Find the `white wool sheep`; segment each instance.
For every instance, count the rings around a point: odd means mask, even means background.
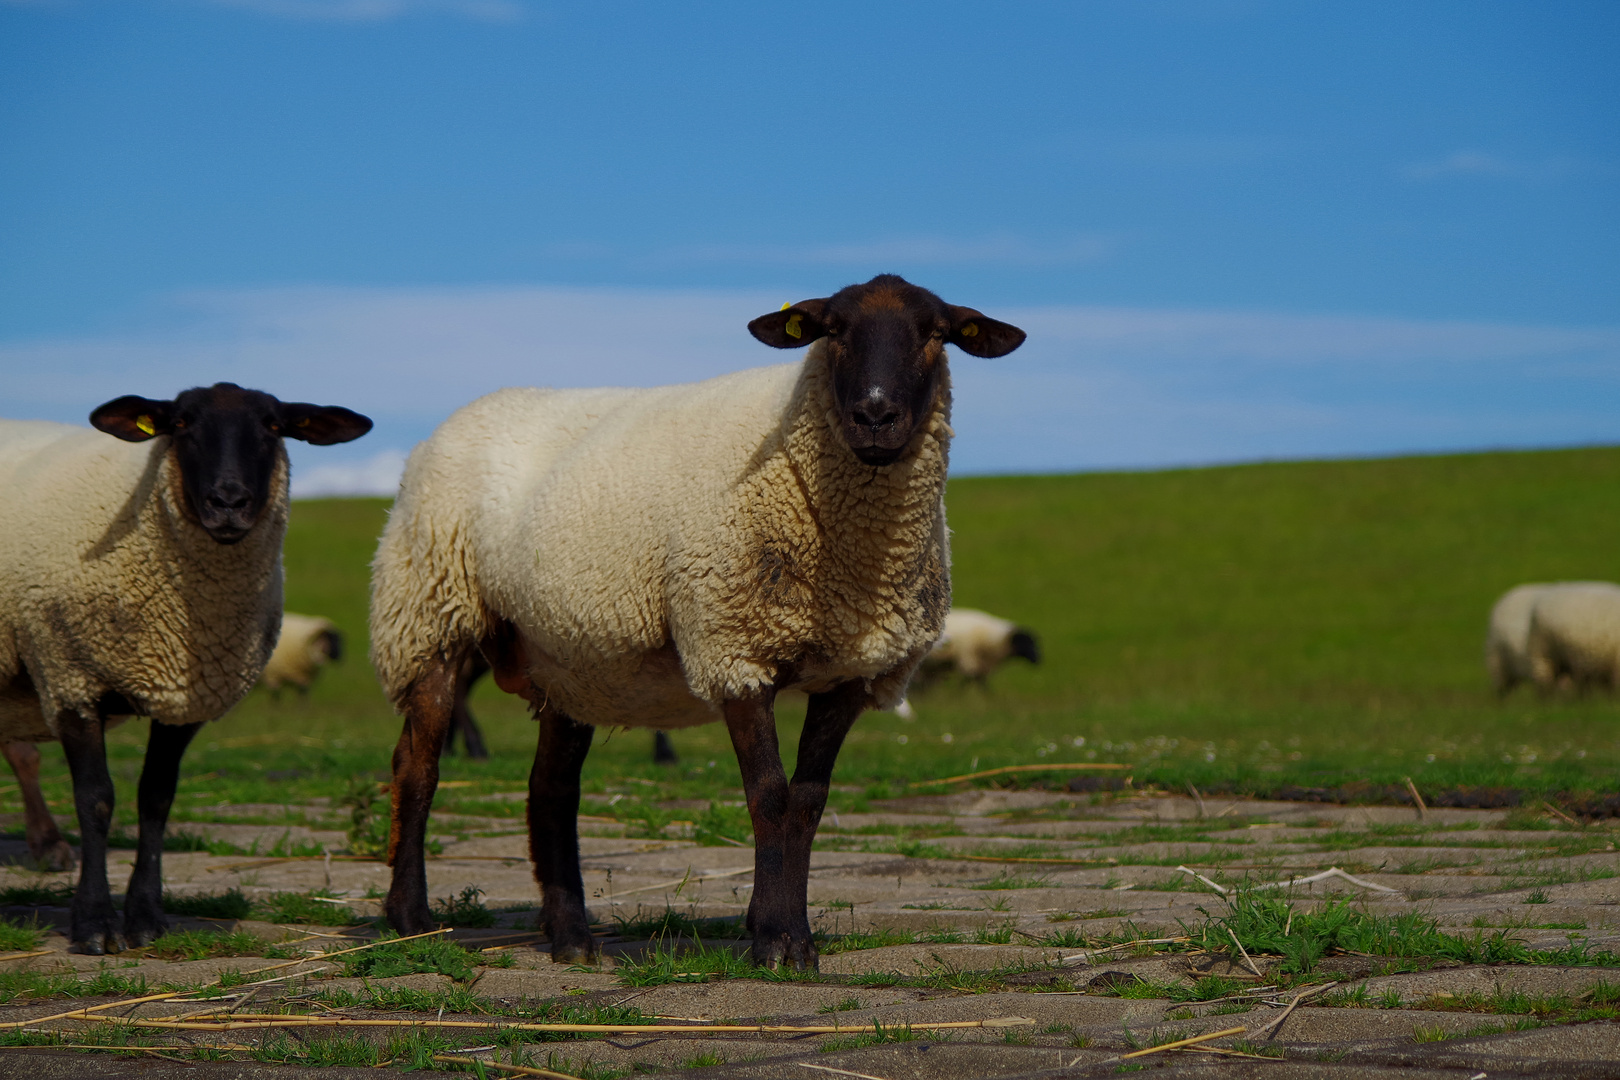
[[[940,634],[949,596],[943,493],[949,433],[946,385],[913,458],[880,473],[831,448],[830,397],[818,342],[804,361],[655,389],[500,390],[458,411],[412,454],[374,564],[372,655],[384,688],[397,706],[427,661],[448,648],[472,648],[492,633],[497,617],[516,626],[528,658],[528,675],[558,709],[582,724],[670,729],[717,721],[721,701],[773,684],[777,656],[804,656],[793,688],[816,692],[848,678],[868,679],[878,708],[897,703],[914,667]]]
[[[272,652],[281,620],[281,546],[288,516],[286,436],[322,445],[357,438],[371,422],[345,409],[281,402],[270,395],[222,382],[162,401],[129,395],[107,403],[90,414],[97,431],[53,423],[0,421],[0,656],[0,738],[23,786],[38,775],[22,746],[59,738],[69,763],[82,841],[82,868],[70,915],[73,947],[94,954],[148,943],[168,928],[162,908],[162,841],[184,750],[200,725],[223,714],[249,691]],[[134,715],[152,718],[138,793],[140,840],[122,915],[113,906],[106,876],[106,846],[115,800],[105,756],[105,729]],[[42,822],[30,821],[31,841]]]
[[[307,691],[319,670],[328,663],[341,659],[341,633],[328,618],[284,612],[279,638],[259,681],[273,693],[289,683],[302,692]]]
[[[1530,679],[1529,640],[1532,609],[1538,596],[1555,586],[1544,583],[1531,583],[1514,587],[1500,597],[1491,610],[1485,649],[1486,664],[1493,686],[1499,695],[1505,695],[1519,683]]]
[[[972,608],[953,608],[946,616],[943,634],[923,662],[926,667],[940,666],[954,669],[970,679],[983,680],[1010,657],[1017,656],[1039,664],[1039,651],[1033,633],[1008,620]]]
[[[1543,693],[1555,689],[1561,680],[1568,679],[1579,692],[1592,687],[1620,688],[1620,585],[1604,582],[1574,582],[1547,589],[1535,598],[1530,617],[1528,648],[1530,678]]]
[[[498,686],[529,699],[542,725],[529,798],[530,842],[554,962],[594,957],[579,872],[576,823],[579,774],[595,725],[672,729],[724,719],[737,750],[755,831],[756,883],[748,914],[756,963],[815,966],[816,954],[805,910],[810,847],[838,748],[863,708],[895,706],[917,664],[939,636],[949,604],[948,554],[943,499],[950,431],[946,342],[976,356],[1003,356],[1023,342],[1024,333],[886,274],[826,298],[799,302],[750,322],[750,333],[773,348],[811,347],[804,361],[655,389],[503,390],[459,410],[412,454],[373,568],[371,653],[384,689],[406,717],[396,752],[388,918],[404,934],[431,927],[421,845],[463,657],[476,647],[490,660]],[[772,708],[776,692],[792,688],[812,695],[791,783],[778,753]]]
[[[236,544],[220,545],[188,520],[178,470],[163,438],[133,445],[89,429],[47,422],[0,421],[0,588],[0,739],[54,741],[63,711],[93,715],[104,695],[117,694],[140,715],[182,726],[217,718],[250,691],[274,647],[281,620],[281,545],[287,521],[287,470],[284,452],[275,467],[272,498],[258,527]]]

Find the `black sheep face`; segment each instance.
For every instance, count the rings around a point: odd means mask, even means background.
[[[166,402],[128,394],[98,407],[89,418],[95,428],[131,443],[168,436],[179,468],[187,506],[200,526],[219,544],[236,544],[256,525],[267,506],[282,438],[296,438],[319,446],[347,442],[366,434],[373,425],[369,419],[342,407],[282,402],[272,395],[225,382],[189,390]]]
[[[778,348],[796,348],[826,337],[825,352],[845,442],[863,463],[876,466],[890,465],[903,455],[919,425],[930,415],[945,365],[944,345],[948,342],[977,357],[1000,357],[1016,349],[1027,336],[1019,328],[989,318],[974,309],[946,304],[938,295],[887,273],[861,285],[851,285],[826,298],[802,301],[748,323],[750,332],[763,343]]]

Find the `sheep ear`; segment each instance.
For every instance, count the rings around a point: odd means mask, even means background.
[[[779,311],[758,318],[748,323],[748,329],[754,337],[763,343],[776,348],[796,348],[809,344],[827,333],[822,317],[827,299],[804,300],[796,304],[786,305]]]
[[[952,328],[947,340],[971,355],[987,358],[1001,357],[1018,348],[1026,338],[1025,332],[1015,326],[989,318],[976,310],[967,307],[951,306]]]
[[[370,419],[343,407],[294,402],[280,404],[281,432],[285,437],[297,439],[315,445],[329,445],[353,441],[371,430],[373,423]]]
[[[101,405],[90,414],[90,423],[98,430],[128,442],[140,442],[172,432],[173,401],[158,401],[134,395],[127,395]]]

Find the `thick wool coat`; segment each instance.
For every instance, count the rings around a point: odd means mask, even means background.
[[[517,628],[541,700],[588,724],[673,728],[717,720],[721,702],[775,683],[790,664],[793,677],[779,687],[817,692],[852,678],[866,679],[871,703],[885,708],[900,700],[913,669],[939,635],[949,603],[948,548],[943,501],[949,439],[949,383],[944,375],[932,410],[900,460],[883,468],[861,464],[843,440],[820,341],[801,362],[745,371],[697,383],[648,389],[502,390],[461,409],[413,452],[374,564],[371,624],[373,659],[384,687],[397,706],[431,657],[477,644],[502,620]]]
[[[1578,687],[1600,685],[1620,690],[1620,585],[1604,582],[1570,582],[1546,590],[1536,598],[1530,620],[1528,649],[1532,677],[1539,686],[1551,690],[1560,674],[1567,673]]]
[[[91,717],[105,694],[120,694],[139,715],[183,725],[217,718],[239,701],[256,682],[277,641],[282,607],[281,547],[288,517],[287,464],[284,452],[275,469],[270,502],[256,526],[236,545],[217,544],[197,523],[185,502],[178,465],[167,436],[133,444],[90,429],[44,422],[0,421],[0,622],[0,739],[54,740],[64,709]]]

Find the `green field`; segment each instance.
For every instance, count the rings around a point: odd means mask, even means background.
[[[1136,782],[1267,791],[1285,782],[1317,786],[1412,776],[1426,792],[1458,785],[1503,785],[1544,792],[1611,790],[1620,752],[1620,709],[1610,697],[1542,702],[1526,689],[1500,704],[1487,687],[1481,656],[1486,612],[1503,589],[1530,579],[1620,578],[1620,448],[1355,461],[1283,463],[1158,472],[960,479],[949,486],[956,601],[1015,619],[1038,631],[1047,657],[1039,669],[1015,662],[994,677],[988,690],[946,683],[917,700],[917,721],[871,713],[857,725],[837,779],[873,792],[904,781],[1008,764],[1089,760],[1135,762]],[[259,802],[338,792],[358,773],[385,775],[397,727],[365,660],[367,564],[387,511],[383,500],[322,500],[295,503],[286,550],[289,609],[330,616],[349,634],[349,657],[324,673],[307,700],[258,692],[197,740],[184,771],[211,796]],[[647,732],[602,732],[587,768],[587,786],[601,787],[609,776],[663,777],[671,793],[702,794],[738,784],[724,729],[715,725],[677,734],[685,762],[674,773],[651,766]],[[486,681],[474,700],[495,757],[489,764],[450,762],[445,776],[520,785],[533,754],[530,720]],[[145,724],[129,724],[112,739],[122,820],[131,809]],[[46,751],[52,799],[66,810],[66,778],[59,751]]]

